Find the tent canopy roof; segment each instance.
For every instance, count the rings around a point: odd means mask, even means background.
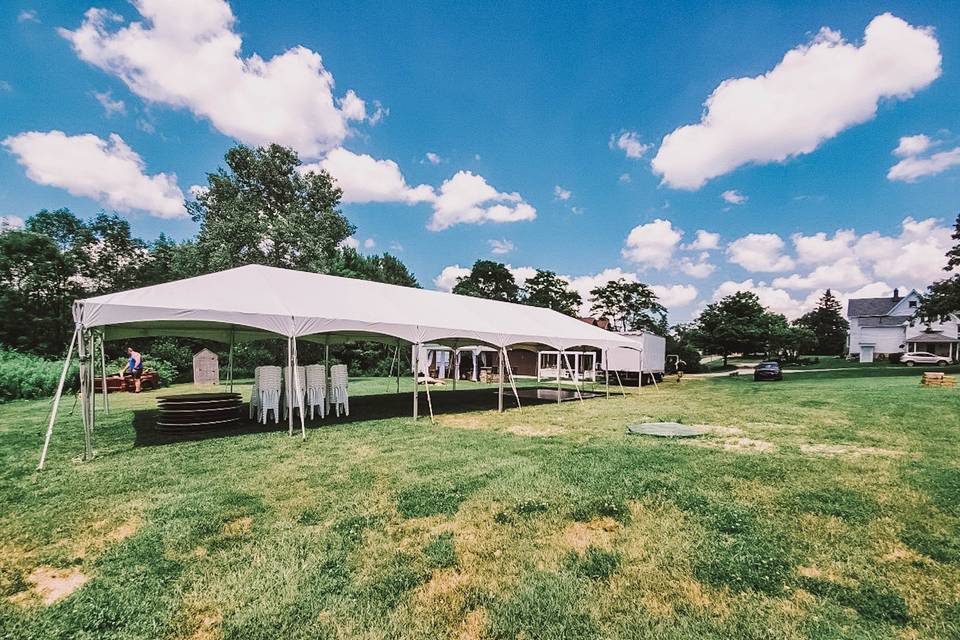
[[[88,328],[103,327],[107,339],[169,335],[210,339],[223,342],[261,339],[277,335],[336,343],[355,340],[403,341],[415,344],[433,342],[457,346],[477,343],[503,347],[520,344],[545,345],[559,350],[583,345],[598,348],[637,348],[636,342],[552,310],[369,281],[255,265],[250,265],[201,276],[76,301],[74,313],[77,322]]]

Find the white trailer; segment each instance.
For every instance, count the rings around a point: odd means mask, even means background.
[[[637,349],[618,347],[609,350],[609,362],[603,362],[603,367],[608,370],[620,372],[624,377],[629,378],[644,376],[645,381],[653,376],[658,380],[662,378],[665,369],[666,353],[666,338],[647,332],[628,332],[619,334],[637,342]]]

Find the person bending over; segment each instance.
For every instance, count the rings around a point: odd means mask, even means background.
[[[134,382],[135,393],[141,393],[141,378],[143,366],[142,358],[141,354],[130,347],[127,348],[128,357],[128,361],[127,365],[121,373],[122,378],[127,371],[129,371]]]

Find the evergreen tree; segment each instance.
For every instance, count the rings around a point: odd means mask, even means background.
[[[809,329],[816,337],[815,349],[817,354],[826,355],[839,355],[844,352],[846,345],[846,337],[850,325],[843,315],[842,305],[828,288],[818,302],[817,307],[794,321],[795,326]]]

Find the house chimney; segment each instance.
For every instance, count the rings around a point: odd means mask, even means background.
[[[893,297],[894,301],[896,301],[900,299],[898,287],[893,290]]]

